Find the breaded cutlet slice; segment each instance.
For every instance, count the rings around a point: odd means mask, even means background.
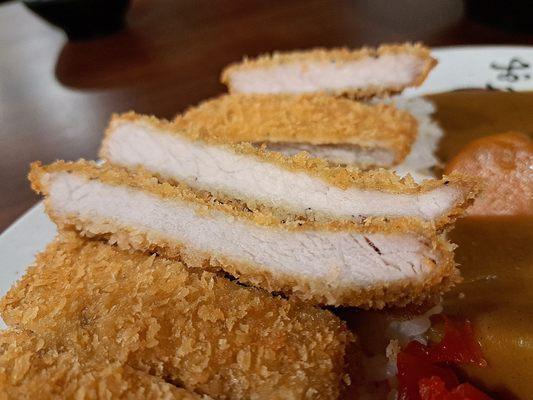
[[[0,331],[0,398],[7,400],[44,400],[63,399],[82,400],[87,399],[192,400],[209,399],[175,386],[159,378],[116,362],[108,362],[101,360],[88,360],[81,357],[72,349],[50,344],[34,332],[13,329]]]
[[[199,129],[230,143],[250,142],[256,145],[265,145],[268,150],[278,151],[286,155],[293,155],[306,150],[311,156],[320,157],[333,164],[358,166],[362,168],[377,167],[390,167],[398,164],[405,159],[417,135],[417,120],[407,112],[385,104],[370,105],[343,98],[324,95],[257,95],[236,94],[222,96],[202,102],[175,119],[176,126],[186,129]]]
[[[386,95],[400,92],[408,87],[421,85],[437,62],[430,54],[429,50],[420,44],[401,44],[383,45],[377,48],[364,48],[353,50],[345,48],[326,49],[322,48],[289,52],[277,52],[252,59],[245,58],[242,62],[233,64],[225,68],[221,76],[221,81],[228,86],[230,93],[249,93],[264,94],[325,92],[331,94],[346,94],[352,97],[363,98]]]
[[[324,222],[302,219],[285,220],[266,209],[250,209],[238,203],[224,202],[204,193],[198,193],[183,185],[177,186],[162,182],[142,170],[134,172],[112,166],[80,161],[76,163],[59,162],[43,167],[37,163],[32,166],[30,177],[33,189],[46,195],[46,210],[59,227],[74,229],[88,236],[100,236],[123,247],[148,252],[155,251],[168,257],[183,260],[188,266],[226,271],[244,283],[259,286],[269,291],[281,292],[316,304],[341,305],[380,308],[389,304],[399,305],[421,301],[448,288],[455,281],[457,272],[454,266],[452,246],[432,228],[416,224],[411,219],[362,225],[345,220]]]
[[[243,287],[221,276],[205,271],[189,269],[182,264],[159,256],[125,252],[99,241],[83,239],[71,232],[64,232],[38,256],[34,264],[0,302],[0,312],[6,324],[35,332],[48,341],[93,358],[121,362],[130,367],[163,378],[188,390],[220,399],[337,399],[343,375],[345,346],[352,338],[344,323],[330,312],[270,295],[258,289]]]
[[[411,179],[402,179],[392,172],[383,169],[363,171],[347,167],[332,167],[324,160],[311,157],[304,153],[290,157],[256,148],[249,143],[227,144],[223,138],[216,137],[197,129],[184,129],[169,121],[128,113],[112,118],[101,148],[100,154],[103,159],[113,164],[132,169],[142,167],[162,179],[172,182],[182,182],[196,189],[208,191],[220,199],[236,199],[245,202],[250,209],[260,204],[275,209],[301,216],[311,216],[318,220],[350,219],[357,221],[372,219],[389,219],[410,217],[433,224],[440,228],[452,222],[473,200],[475,193],[475,183],[460,176],[451,176],[438,180],[430,180],[418,185]]]

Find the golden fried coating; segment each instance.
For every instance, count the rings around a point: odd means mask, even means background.
[[[184,187],[177,187],[164,183],[160,183],[153,177],[140,171],[136,173],[106,165],[100,166],[87,162],[68,163],[59,162],[45,167],[35,164],[30,175],[33,188],[49,195],[49,174],[67,172],[107,184],[141,190],[161,198],[192,202],[199,215],[209,215],[216,211],[225,213],[232,222],[249,221],[254,224],[278,230],[294,232],[314,232],[318,233],[344,231],[358,233],[399,234],[415,235],[429,250],[424,263],[425,276],[415,279],[409,276],[391,281],[381,280],[363,285],[345,281],[341,278],[329,279],[291,272],[272,271],[265,265],[233,258],[229,255],[197,249],[192,245],[160,231],[145,228],[98,214],[90,217],[74,213],[62,213],[49,196],[45,203],[48,214],[61,229],[75,230],[86,236],[104,239],[124,249],[131,249],[148,253],[155,252],[169,258],[184,262],[190,267],[207,269],[213,271],[224,271],[239,279],[240,282],[257,286],[272,292],[279,292],[315,304],[348,305],[369,308],[382,308],[387,305],[401,306],[413,302],[421,302],[448,289],[458,280],[458,273],[453,260],[453,247],[432,226],[419,224],[412,217],[403,220],[356,223],[349,221],[319,222],[311,220],[298,220],[286,221],[264,211],[254,211],[204,197]],[[371,268],[369,263],[365,268]]]
[[[177,117],[174,122],[185,129],[200,129],[229,143],[249,142],[286,144],[303,143],[319,146],[332,145],[356,146],[368,150],[378,148],[394,153],[394,164],[401,162],[409,152],[417,133],[417,122],[413,116],[390,105],[381,104],[370,105],[341,98],[323,95],[257,95],[235,94],[222,96],[204,102]]]
[[[371,48],[365,47],[354,50],[346,48],[335,48],[331,49],[319,48],[308,50],[285,52],[278,52],[262,55],[254,59],[244,58],[242,62],[230,64],[223,70],[220,78],[221,82],[228,86],[230,93],[237,92],[232,83],[232,75],[237,72],[254,69],[267,69],[280,66],[293,64],[298,65],[304,70],[312,63],[330,64],[333,60],[338,65],[367,58],[377,58],[388,55],[412,55],[423,61],[423,65],[419,74],[412,81],[407,84],[379,86],[374,85],[366,88],[354,89],[348,87],[328,92],[338,95],[347,95],[353,98],[365,98],[395,94],[401,92],[407,87],[421,85],[438,61],[430,56],[429,49],[420,44],[405,43],[401,44],[383,45],[377,48]]]
[[[351,337],[343,322],[329,312],[272,296],[260,290],[240,286],[212,273],[187,269],[182,264],[159,257],[121,251],[114,247],[95,241],[84,240],[71,233],[65,232],[38,257],[34,265],[0,302],[2,316],[8,325],[22,327],[38,333],[44,338],[88,356],[126,363],[130,367],[156,375],[190,390],[221,399],[263,398],[328,399],[337,397],[343,371],[345,347]]]
[[[107,164],[100,165],[91,161],[80,160],[75,162],[60,161],[44,166],[39,162],[32,163],[29,175],[32,189],[41,194],[49,195],[47,174],[62,172],[74,173],[92,180],[97,179],[107,184],[118,186],[126,186],[143,190],[164,199],[179,200],[194,203],[206,212],[210,210],[219,211],[263,226],[276,227],[294,231],[309,230],[349,230],[354,232],[375,233],[413,232],[430,236],[434,236],[434,227],[430,224],[425,224],[416,217],[398,217],[394,218],[368,217],[361,223],[356,219],[341,219],[333,220],[321,219],[313,215],[309,218],[296,214],[292,214],[282,209],[274,209],[258,204],[254,206],[235,200],[216,197],[208,192],[195,190],[183,184],[177,183],[172,184],[158,179],[142,168],[131,170],[122,168]],[[443,216],[446,220],[446,225],[462,214],[462,208],[467,205],[462,205],[448,215]]]
[[[171,135],[177,135],[192,141],[200,141],[210,145],[215,145],[223,147],[241,155],[256,157],[260,161],[273,164],[291,171],[302,172],[321,179],[337,187],[344,189],[352,187],[371,190],[376,189],[390,193],[422,193],[443,185],[446,181],[450,184],[468,188],[472,187],[472,181],[461,179],[461,176],[447,176],[442,180],[432,180],[418,184],[410,177],[402,178],[393,172],[385,169],[378,169],[367,171],[362,171],[356,168],[346,167],[332,167],[324,160],[312,157],[305,153],[301,153],[295,156],[287,157],[279,153],[265,150],[254,146],[249,143],[228,144],[224,138],[211,135],[204,130],[194,128],[186,129],[173,122],[151,116],[137,114],[133,112],[113,115],[104,137],[100,151],[101,159],[107,159],[107,142],[114,133],[115,126],[121,123],[128,122],[138,123]]]
[[[86,360],[71,349],[48,344],[45,340],[32,332],[13,329],[0,332],[0,398],[17,400],[26,399],[30,400],[37,399],[70,399],[74,400],[95,399],[199,400],[204,397],[170,384],[159,378],[116,362],[111,364],[105,360]]]
[[[239,156],[248,157],[252,160],[272,165],[277,168],[282,168],[292,172],[302,173],[312,178],[317,178],[342,190],[357,189],[396,194],[414,194],[421,195],[448,186],[457,190],[459,194],[452,208],[436,219],[434,223],[441,228],[453,222],[456,218],[464,213],[464,209],[470,205],[478,192],[477,185],[475,181],[456,174],[445,176],[439,180],[434,179],[425,181],[421,184],[417,184],[409,175],[405,178],[401,178],[392,171],[381,169],[365,171],[350,167],[333,167],[323,159],[312,157],[304,152],[294,156],[286,157],[279,153],[258,148],[247,142],[232,144],[228,144],[220,138],[209,134],[200,129],[184,129],[176,124],[150,116],[143,116],[130,112],[125,114],[113,116],[100,150],[100,156],[104,159],[109,161],[108,152],[108,144],[115,131],[116,127],[123,123],[132,123],[170,135],[174,135],[190,141],[197,141],[202,145],[209,145],[218,146]],[[285,206],[281,204],[275,212],[284,219],[291,218]],[[254,208],[258,206],[257,199],[248,197],[244,199],[248,208]],[[237,196],[230,197],[231,193],[221,193],[217,189],[216,194],[218,199],[228,200]],[[320,212],[313,211],[315,218],[319,219],[323,217],[330,219],[327,215],[320,215]],[[379,223],[380,217],[368,219],[366,223],[371,224],[370,220]],[[171,184],[175,185],[179,182],[168,180]],[[159,180],[165,180],[165,177],[157,176]],[[406,219],[398,217],[401,221]],[[273,206],[269,204],[272,210]]]

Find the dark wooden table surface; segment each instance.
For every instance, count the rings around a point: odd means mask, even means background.
[[[383,42],[422,41],[433,46],[461,44],[533,43],[533,35],[506,32],[471,21],[464,16],[461,0],[367,0],[363,1],[269,0],[260,1],[214,0],[135,0],[127,18],[127,29],[109,37],[83,42],[69,43],[62,32],[48,25],[17,2],[0,3],[0,232],[39,199],[31,191],[26,179],[29,163],[35,160],[46,162],[58,159],[94,158],[106,123],[111,113],[132,110],[162,117],[171,117],[184,108],[223,91],[224,87],[218,83],[219,71],[229,62],[240,59],[244,54],[253,56],[263,52],[320,46],[348,46],[375,45]]]

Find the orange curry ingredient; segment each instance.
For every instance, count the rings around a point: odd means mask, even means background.
[[[447,174],[455,172],[479,178],[483,187],[483,191],[474,204],[468,211],[469,215],[533,215],[533,140],[521,133],[510,132],[484,137],[473,141],[460,151],[448,164],[445,170]]]

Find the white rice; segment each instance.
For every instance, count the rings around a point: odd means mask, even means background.
[[[380,382],[387,382],[391,389],[386,399],[384,399],[382,394],[376,394],[376,392],[371,390],[366,391],[364,386],[360,388],[360,392],[363,397],[368,400],[394,400],[397,396],[397,356],[403,346],[412,341],[418,341],[424,344],[427,344],[427,332],[431,325],[430,316],[442,313],[443,308],[441,302],[428,311],[411,319],[395,319],[391,320],[385,330],[385,338],[389,340],[388,346],[384,349],[383,353],[368,357],[363,356],[362,366],[367,385],[370,389]],[[386,318],[386,311],[383,311],[384,318]]]
[[[418,135],[413,145],[410,153],[403,162],[393,169],[401,176],[410,174],[418,183],[425,179],[430,179],[435,177],[433,170],[441,164],[435,154],[440,140],[443,135],[443,129],[431,118],[435,111],[435,107],[432,102],[422,97],[406,98],[400,96],[396,96],[389,99],[383,99],[373,100],[372,103],[391,103],[395,104],[397,108],[410,112],[416,119],[418,123]]]

